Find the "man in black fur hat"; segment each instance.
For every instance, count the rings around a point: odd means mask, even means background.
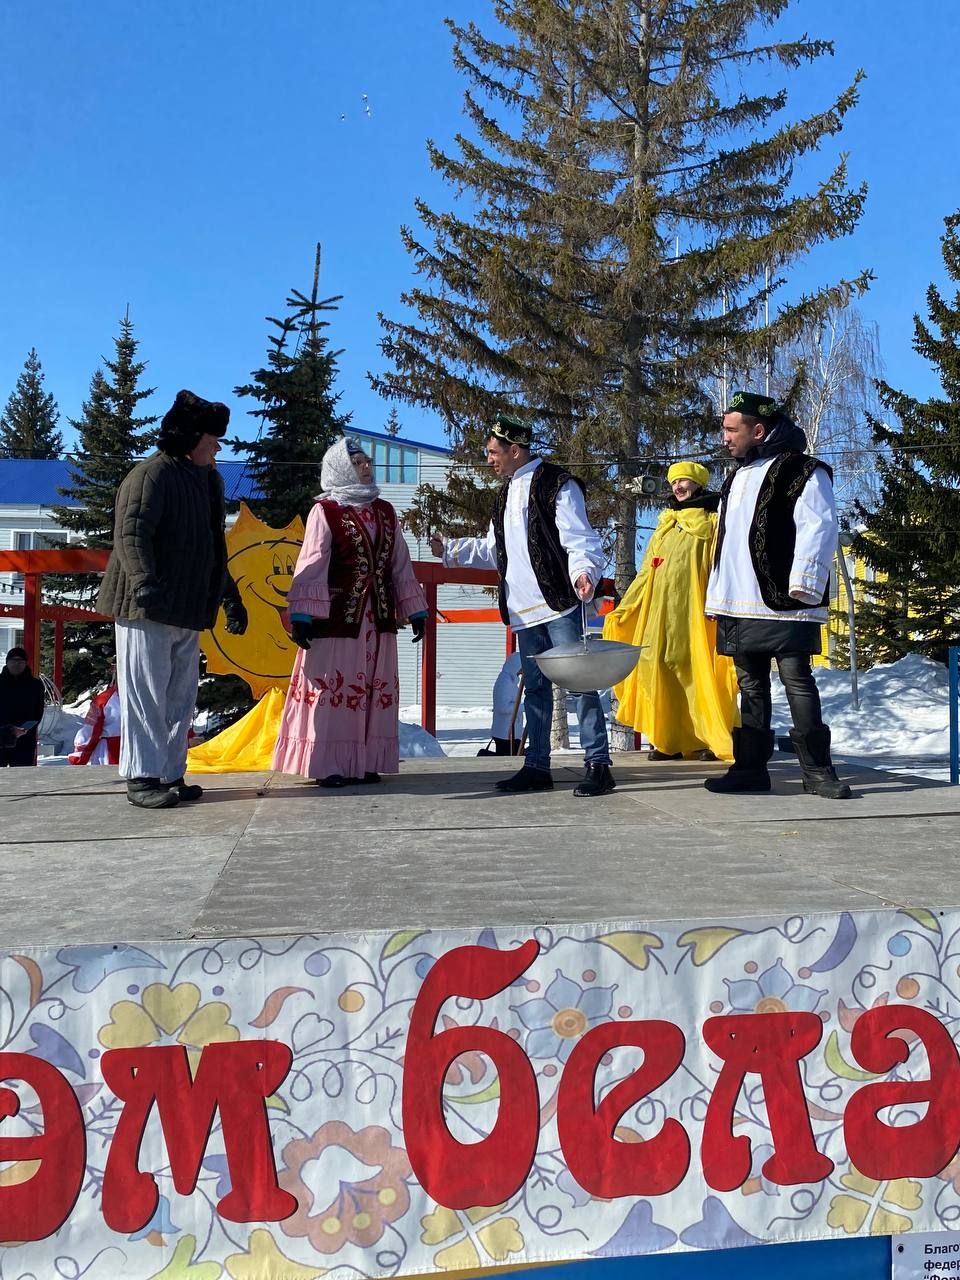
[[[229,421],[228,407],[182,389],[162,421],[157,453],[136,465],[121,484],[116,501],[113,548],[98,598],[98,610],[116,619],[117,672],[122,728],[120,773],[127,781],[127,800],[141,808],[164,808],[201,798],[202,787],[184,783],[188,734],[195,707],[199,673],[199,633],[212,626],[223,598],[228,630],[241,635],[246,628],[246,610],[226,570],[224,487],[214,462]]]
[[[805,791],[829,798],[849,799],[851,789],[838,779],[831,760],[829,728],[823,723],[819,696],[809,657],[821,651],[821,627],[827,620],[830,575],[838,534],[830,467],[806,453],[806,436],[770,397],[738,391],[723,418],[723,440],[736,465],[722,487],[716,552],[708,585],[705,612],[717,619],[717,652],[734,658],[740,691],[742,728],[733,730],[734,763],[725,775],[705,780],[706,789],[716,792],[767,792],[772,788],[767,765],[775,745],[771,725],[770,661],[776,660],[794,723],[790,735],[799,757]]]

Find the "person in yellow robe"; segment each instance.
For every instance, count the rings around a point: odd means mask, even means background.
[[[618,704],[615,718],[643,733],[651,744],[650,759],[711,758],[732,759],[732,728],[739,724],[736,674],[732,660],[716,654],[716,623],[703,614],[716,530],[719,495],[708,491],[709,470],[698,462],[680,461],[670,466],[667,477],[674,495],[668,508],[661,513],[638,574],[618,606],[605,620],[603,638],[643,646],[637,667],[614,691]]]

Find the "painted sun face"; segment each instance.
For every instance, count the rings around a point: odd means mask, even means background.
[[[287,538],[248,546],[231,556],[228,562],[228,569],[240,589],[248,608],[247,592],[266,606],[282,610],[286,608],[287,596],[292,580],[300,547],[299,543]]]
[[[223,611],[219,612],[215,626],[201,637],[201,645],[207,657],[207,670],[216,674],[237,674],[248,683],[254,696],[259,697],[272,687],[284,688],[288,683],[297,650],[284,626],[287,599],[303,537],[303,525],[299,516],[283,530],[272,529],[256,518],[243,503],[238,519],[227,535],[228,571],[236,584],[248,614],[248,625],[244,636],[232,635],[226,631]]]

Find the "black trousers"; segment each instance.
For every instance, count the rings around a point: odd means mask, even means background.
[[[809,653],[737,653],[734,660],[740,690],[741,718],[743,726],[766,731],[770,729],[772,713],[770,676],[771,662],[775,656],[792,715],[793,727],[802,734],[823,726],[820,696],[813,676]]]

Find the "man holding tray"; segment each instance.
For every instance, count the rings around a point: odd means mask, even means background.
[[[550,767],[550,736],[553,702],[553,689],[534,659],[552,647],[578,642],[581,635],[581,604],[592,599],[605,560],[600,540],[587,518],[582,483],[562,468],[531,455],[532,428],[517,418],[499,415],[486,441],[486,458],[495,475],[504,482],[496,497],[493,516],[485,538],[431,538],[431,550],[448,567],[496,568],[499,575],[499,602],[502,621],[516,630],[525,683],[524,708],[529,732],[525,764],[516,774],[495,784],[503,792],[527,792],[553,789]],[[579,694],[577,711],[586,767],[585,776],[573,793],[578,796],[600,796],[614,789],[605,719],[597,691]]]

